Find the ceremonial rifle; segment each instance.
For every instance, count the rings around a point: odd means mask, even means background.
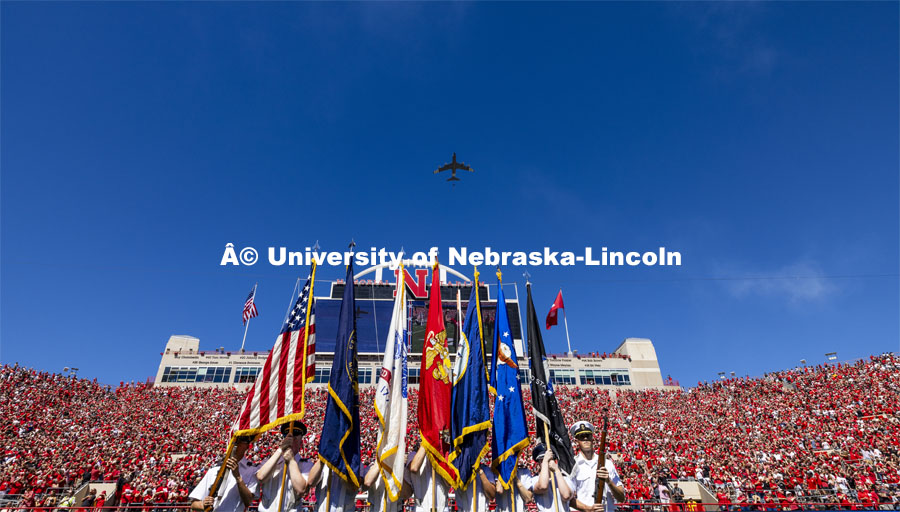
[[[598,469],[601,467],[605,467],[606,455],[606,446],[608,426],[608,409],[604,407],[603,426],[600,441],[598,463]],[[598,499],[603,500],[605,489],[605,481],[595,477],[596,484],[594,494],[594,504],[598,503]]]

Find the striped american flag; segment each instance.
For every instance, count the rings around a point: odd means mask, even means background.
[[[292,420],[301,420],[305,412],[304,392],[306,384],[312,381],[315,375],[315,305],[313,295],[315,268],[314,263],[309,278],[301,291],[284,324],[266,361],[253,386],[249,391],[244,404],[232,428],[234,435],[250,435],[260,433]]]
[[[256,284],[248,296],[245,303],[243,310],[243,323],[246,324],[249,319],[258,316],[258,311],[255,302]]]

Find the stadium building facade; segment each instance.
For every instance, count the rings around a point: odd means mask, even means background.
[[[663,381],[654,346],[648,338],[625,338],[613,352],[600,356],[599,350],[588,355],[559,354],[547,356],[551,377],[556,385],[600,386],[615,389],[669,388],[673,382]],[[256,380],[268,355],[268,351],[227,351],[223,348],[201,352],[199,338],[185,335],[172,335],[166,344],[154,382],[158,386],[232,387],[245,390]],[[381,280],[383,267],[373,267],[355,275],[360,387],[375,385],[379,373],[394,300],[395,284]],[[346,283],[339,280],[330,283],[327,294],[317,295],[315,304],[316,346],[316,371],[313,386],[327,384],[331,370],[341,298]],[[429,268],[404,269],[404,279],[409,296],[408,311],[410,339],[409,358],[409,383],[414,386],[418,383],[427,312]],[[452,269],[441,267],[441,293],[450,354],[456,353],[457,325],[465,315],[465,310],[472,287],[471,280]],[[520,369],[523,384],[531,381],[522,334],[522,315],[519,306],[518,286],[506,283],[507,308],[511,331],[520,360]],[[489,355],[496,311],[496,285],[479,284],[486,349]],[[451,283],[446,278],[451,274],[464,280]],[[373,272],[376,280],[365,280],[360,278]],[[317,283],[316,290],[322,290],[324,283]]]

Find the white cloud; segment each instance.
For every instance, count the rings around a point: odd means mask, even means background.
[[[772,271],[738,272],[732,270],[723,274],[723,282],[730,293],[735,297],[742,298],[753,295],[767,297],[783,297],[792,303],[822,301],[838,292],[838,287],[824,275],[820,268],[813,262],[804,261],[787,265]]]
[[[717,63],[713,71],[715,76],[721,80],[737,80],[747,77],[770,76],[780,62],[781,54],[766,35],[763,24],[769,14],[769,7],[766,2],[754,2],[726,2],[672,3],[668,4],[671,10],[678,19],[687,21],[686,27],[693,30],[701,39],[696,51],[714,57]]]

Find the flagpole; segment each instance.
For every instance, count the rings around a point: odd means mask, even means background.
[[[280,488],[279,497],[279,507],[278,512],[282,512],[283,508],[284,497],[286,478],[287,473],[289,469],[288,467],[288,463],[284,462],[284,469]]]
[[[245,324],[245,331],[243,336],[242,343],[240,350],[242,353],[244,350],[244,348],[248,329],[250,320],[253,318],[251,317],[252,318],[248,318]],[[255,295],[257,288],[258,284],[257,282],[254,286],[253,293],[254,307],[255,305]]]
[[[247,322],[245,324],[245,331],[243,335],[242,344],[240,350],[242,353],[244,350],[244,348],[248,329],[251,318],[248,318]]]
[[[555,476],[555,474],[551,474],[550,476],[552,487],[554,506],[555,512],[560,512],[559,509],[557,494],[557,486]],[[548,423],[545,423],[545,445],[547,448],[547,454],[544,456],[548,456],[553,453],[551,448],[549,432],[550,426]]]
[[[330,490],[332,479],[332,475],[330,470],[326,483],[326,508],[325,512],[330,512],[330,505],[331,499]]]
[[[286,477],[289,470],[288,466],[289,462],[284,462],[284,469],[282,477],[281,486],[279,496],[280,496],[278,512],[282,512],[283,510],[284,495],[285,491]],[[293,444],[294,424],[293,419],[290,423],[289,433],[292,439],[292,444],[291,449],[293,452]],[[305,379],[305,373],[304,376]]]
[[[436,489],[437,483],[435,477],[435,472],[433,463],[430,464],[431,468],[431,472],[432,494],[432,512],[436,512]]]
[[[294,294],[298,291],[299,283],[301,278],[299,276],[295,283],[295,287],[292,292],[291,299],[289,300],[289,304],[284,317],[282,324],[286,323],[289,317],[290,312],[294,304]]]
[[[568,355],[571,357],[573,354],[570,341],[568,328],[566,312],[566,308],[564,307],[563,306],[564,319],[564,323],[566,331],[568,351]],[[560,295],[561,293],[561,287],[560,289]]]
[[[457,321],[455,337],[455,342],[458,350],[461,338],[462,328],[461,305],[461,298],[460,291],[461,290],[457,289],[457,295],[456,300],[457,304]],[[455,383],[455,373],[452,377],[451,381]],[[456,364],[451,370],[455,371]]]
[[[236,437],[232,434],[231,438],[227,446],[225,457],[221,464],[215,480],[209,491],[209,496],[212,496],[214,499],[218,497],[218,493],[223,479],[227,476],[226,469],[226,463],[232,453]],[[210,509],[205,509],[206,512],[211,512],[213,507],[208,508]]]

